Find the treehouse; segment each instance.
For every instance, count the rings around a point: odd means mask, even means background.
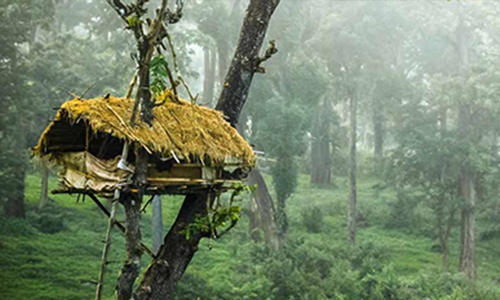
[[[167,99],[153,109],[154,119],[151,126],[141,121],[139,116],[134,127],[130,123],[134,103],[133,99],[109,97],[90,99],[82,99],[76,98],[62,104],[55,118],[44,131],[34,149],[34,155],[61,167],[60,177],[61,191],[69,193],[90,193],[111,198],[116,190],[130,183],[134,174],[135,159],[140,148],[148,153],[148,165],[146,194],[182,194],[201,189],[230,189],[242,179],[251,169],[255,161],[253,150],[237,131],[226,122],[220,112],[182,100],[178,103],[168,100],[170,96],[167,91],[161,98]]]

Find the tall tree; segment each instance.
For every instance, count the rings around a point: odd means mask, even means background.
[[[187,239],[185,233],[187,226],[195,221],[197,217],[205,215],[207,211],[207,197],[214,197],[207,192],[188,195],[184,201],[176,220],[166,236],[158,254],[147,270],[135,294],[133,299],[171,299],[174,289],[197,250],[201,238],[210,236],[210,232],[199,231],[194,233]],[[216,107],[224,113],[232,125],[236,125],[242,108],[247,98],[248,92],[254,76],[264,59],[259,54],[271,18],[280,1],[276,0],[251,0],[244,20],[237,48],[226,78],[224,88]]]
[[[332,180],[332,157],[333,153],[332,148],[332,125],[335,114],[333,107],[328,95],[325,95],[319,105],[315,114],[311,131],[311,183],[326,186],[330,185]]]
[[[28,60],[37,28],[46,26],[54,14],[54,5],[53,0],[43,4],[33,1],[8,1],[0,2],[0,17],[2,21],[2,34],[0,38],[1,47],[0,52],[0,81],[4,83],[0,89],[0,100],[2,107],[0,114],[0,147],[4,150],[0,151],[0,182],[2,182],[2,189],[0,189],[0,202],[3,206],[5,216],[13,218],[21,218],[25,216],[24,192],[26,187],[24,182],[27,169],[28,149],[29,138],[33,119],[38,107],[37,101],[32,101],[31,97],[35,92],[29,83],[29,71]]]
[[[351,89],[349,93],[349,128],[350,132],[349,147],[349,191],[348,226],[348,238],[351,245],[354,245],[356,241],[356,236],[357,230],[356,226],[357,212],[357,158],[356,160],[357,152],[357,109],[358,101],[356,91]]]

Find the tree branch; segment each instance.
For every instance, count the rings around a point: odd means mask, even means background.
[[[269,42],[269,46],[264,55],[264,56],[258,58],[256,64],[255,68],[255,72],[260,73],[265,73],[265,68],[261,66],[261,64],[269,59],[275,54],[279,51],[278,50],[276,47],[276,44],[274,40],[272,40]]]
[[[131,14],[131,11],[129,7],[128,7],[119,0],[107,0],[107,1],[109,4],[125,22],[128,23],[127,21],[127,17]]]

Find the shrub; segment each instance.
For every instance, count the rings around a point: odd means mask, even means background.
[[[305,209],[301,211],[302,221],[307,231],[311,233],[318,233],[322,231],[324,224],[323,213],[320,207],[316,206],[315,206],[311,208]]]

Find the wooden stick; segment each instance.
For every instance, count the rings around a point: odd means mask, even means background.
[[[105,206],[100,202],[96,196],[88,191],[82,190],[54,190],[53,189],[52,194],[74,194],[76,193],[89,196],[92,200],[101,210],[108,218],[112,215],[111,214]],[[148,254],[151,258],[155,259],[155,256],[151,250],[145,245],[141,242],[141,248],[144,253]],[[115,220],[114,225],[123,233],[125,233],[125,227],[120,222]]]
[[[137,81],[138,73],[138,71],[136,71],[129,85],[129,87],[126,95],[125,98],[130,98],[133,92],[134,87]]]
[[[198,98],[198,94],[197,96],[193,96],[191,91],[189,87],[182,76],[180,72],[180,68],[179,68],[177,60],[177,56],[173,42],[171,37],[166,27],[166,26],[163,27],[164,31],[168,41],[169,47],[170,48],[174,64],[174,72],[175,70],[177,76],[177,80],[182,84],[189,96],[192,104],[194,104]]]
[[[116,206],[117,200],[113,200],[111,210],[109,218],[108,227],[106,233],[105,242],[103,250],[101,266],[96,290],[96,294],[95,299],[97,300],[101,300],[102,294],[102,290],[104,281],[104,277],[106,270],[108,262],[108,257],[111,246],[111,232],[115,222]]]

